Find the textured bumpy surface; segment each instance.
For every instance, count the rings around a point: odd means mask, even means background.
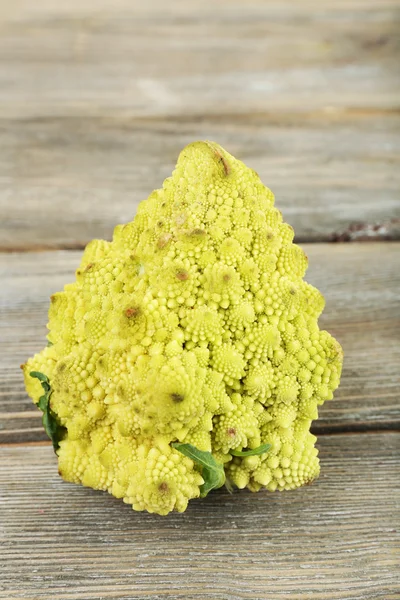
[[[57,452],[60,473],[66,480],[108,491],[138,509],[165,515],[172,510],[184,511],[190,499],[198,497],[203,479],[195,463],[170,444],[178,441],[212,453],[215,460],[224,464],[227,479],[239,488],[278,490],[291,489],[314,480],[320,469],[310,424],[318,415],[318,405],[331,398],[340,378],[343,351],[336,340],[318,328],[317,319],[325,304],[320,292],[302,280],[308,263],[304,252],[293,243],[293,231],[273,206],[273,193],[262,184],[257,174],[212,142],[197,142],[183,149],[172,177],[140,204],[135,221],[115,229],[112,243],[95,240],[86,247],[76,281],[51,298],[48,338],[50,345],[23,365],[27,389],[36,404],[43,401],[41,382],[29,375],[36,370],[47,377],[50,385],[49,408],[63,431]],[[256,448],[268,442],[270,450],[258,456],[233,456],[230,452]]]

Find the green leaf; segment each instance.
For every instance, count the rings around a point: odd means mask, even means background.
[[[40,372],[36,371],[32,371],[31,373],[30,371],[30,376],[38,379],[42,382],[46,382],[48,385],[49,383],[48,377],[44,374]]]
[[[30,372],[30,376],[39,380],[45,393],[41,396],[37,405],[39,409],[43,412],[42,422],[45,430],[52,442],[55,453],[59,447],[59,443],[64,436],[66,431],[65,427],[61,426],[57,421],[56,417],[50,407],[50,399],[52,391],[49,380],[43,373],[36,371]]]
[[[174,442],[170,445],[176,449],[191,460],[200,467],[200,472],[205,482],[200,486],[200,497],[204,498],[213,489],[219,488],[223,486],[225,482],[225,474],[223,465],[215,460],[215,459],[211,453],[207,451],[201,451],[191,444]]]
[[[230,453],[232,456],[241,457],[255,456],[260,455],[265,453],[271,448],[271,444],[266,443],[254,449],[242,450],[241,451],[237,450],[231,450]]]

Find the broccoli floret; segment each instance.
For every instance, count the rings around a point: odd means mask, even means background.
[[[23,366],[27,391],[44,412],[44,423],[56,449],[63,479],[107,491],[138,509],[165,515],[173,510],[185,511],[189,500],[203,495],[226,480],[240,488],[278,490],[292,489],[312,481],[320,472],[314,436],[310,433],[311,422],[318,417],[318,406],[331,397],[339,382],[342,363],[342,348],[326,331],[320,331],[317,322],[325,301],[317,289],[303,281],[308,259],[301,248],[293,243],[293,229],[282,221],[271,191],[262,184],[257,174],[213,142],[195,142],[182,150],[174,173],[140,205],[133,222],[115,227],[113,242],[93,240],[86,248],[75,282],[50,298],[48,346]]]

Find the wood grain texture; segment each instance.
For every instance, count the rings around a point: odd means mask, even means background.
[[[2,71],[0,101],[2,115],[9,117],[55,115],[100,113],[104,111],[121,112],[143,116],[197,114],[199,106],[204,114],[216,113],[216,107],[224,107],[224,112],[263,111],[267,109],[306,111],[327,106],[390,109],[399,101],[396,76],[397,23],[399,3],[391,1],[344,2],[332,3],[327,0],[308,2],[265,0],[211,2],[200,0],[191,3],[127,0],[122,2],[75,0],[62,7],[56,1],[42,0],[34,5],[25,0],[2,8],[0,13],[3,23],[0,51]]]
[[[224,490],[213,492],[204,500],[191,502],[186,513],[165,517],[133,512],[130,507],[104,493],[66,483],[58,477],[56,461],[51,447],[0,447],[0,495],[1,527],[0,597],[9,600],[95,600],[113,598],[134,600],[170,598],[177,600],[261,600],[275,598],[302,600],[394,600],[400,594],[399,477],[400,435],[387,432],[378,434],[323,435],[319,441],[322,475],[312,485],[292,492],[252,494],[244,490],[230,495]]]
[[[303,246],[309,257],[310,266],[306,278],[325,294],[327,305],[319,326],[330,331],[344,346],[345,360],[341,385],[333,401],[328,402],[320,409],[320,418],[314,425],[314,431],[382,429],[400,426],[399,388],[400,384],[400,320],[399,275],[400,243],[376,243],[371,245],[356,244],[352,245],[312,244]],[[49,296],[74,279],[74,272],[80,261],[80,252],[70,251],[0,255],[0,275],[3,286],[1,293],[0,326],[1,335],[0,344],[0,442],[45,440],[46,436],[41,426],[41,412],[35,410],[25,392],[19,364],[44,346]]]
[[[182,147],[194,139],[214,139],[258,171],[263,181],[275,191],[279,207],[302,241],[330,239],[356,221],[368,224],[382,221],[388,224],[379,235],[400,236],[399,229],[392,222],[400,218],[399,113],[400,84],[397,75],[399,2],[393,0],[340,2],[257,0],[173,2],[126,0],[74,0],[64,5],[53,0],[22,1],[0,5],[0,249],[78,247],[95,237],[110,238],[115,222],[131,220],[137,206],[170,173]]]
[[[275,192],[277,205],[296,232],[296,239],[317,241],[332,238],[356,222],[371,224],[382,221],[388,222],[376,236],[400,235],[400,226],[395,230],[395,219],[400,223],[400,170],[395,166],[400,156],[400,117],[393,115],[344,115],[336,114],[280,117],[274,114],[233,117],[222,113],[219,117],[141,119],[135,120],[110,117],[53,118],[13,121],[0,120],[0,135],[2,150],[0,157],[0,250],[20,249],[80,247],[96,236],[110,240],[115,223],[131,221],[139,203],[171,173],[180,151],[187,143],[197,139],[213,139],[258,172],[263,182]]]
[[[137,513],[106,494],[65,483],[58,476],[55,456],[42,428],[40,413],[25,394],[19,364],[43,346],[49,295],[73,279],[80,251],[33,252],[29,250],[78,249],[95,236],[110,239],[114,224],[131,220],[139,203],[170,174],[182,146],[196,139],[215,139],[256,171],[277,196],[277,204],[301,241],[400,239],[399,98],[399,0],[218,0],[168,0],[68,0],[17,0],[0,4],[0,253],[0,293],[0,599],[9,600],[205,600],[394,600],[400,597],[399,477],[400,425],[400,313],[399,282],[400,244],[303,245],[311,261],[307,279],[323,291],[328,304],[319,324],[340,340],[346,352],[342,383],[333,401],[325,404],[313,430],[318,433],[322,475],[311,487],[283,494],[216,491],[203,501],[193,501],[185,514],[165,517]]]

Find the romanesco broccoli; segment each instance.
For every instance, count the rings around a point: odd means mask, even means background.
[[[315,438],[310,432],[311,420],[318,418],[318,406],[331,397],[339,383],[342,361],[341,345],[326,332],[319,330],[317,320],[325,304],[319,291],[303,280],[308,260],[302,249],[293,243],[293,229],[282,221],[271,191],[262,184],[257,174],[213,142],[195,142],[182,150],[172,177],[140,204],[133,222],[115,227],[113,242],[94,240],[86,248],[74,282],[50,298],[48,346],[23,366],[27,391],[43,412],[43,422],[57,452],[62,478],[108,492],[139,509],[164,515],[173,510],[184,511],[190,499],[205,495],[225,482],[251,491],[292,489],[312,481],[320,473]]]

